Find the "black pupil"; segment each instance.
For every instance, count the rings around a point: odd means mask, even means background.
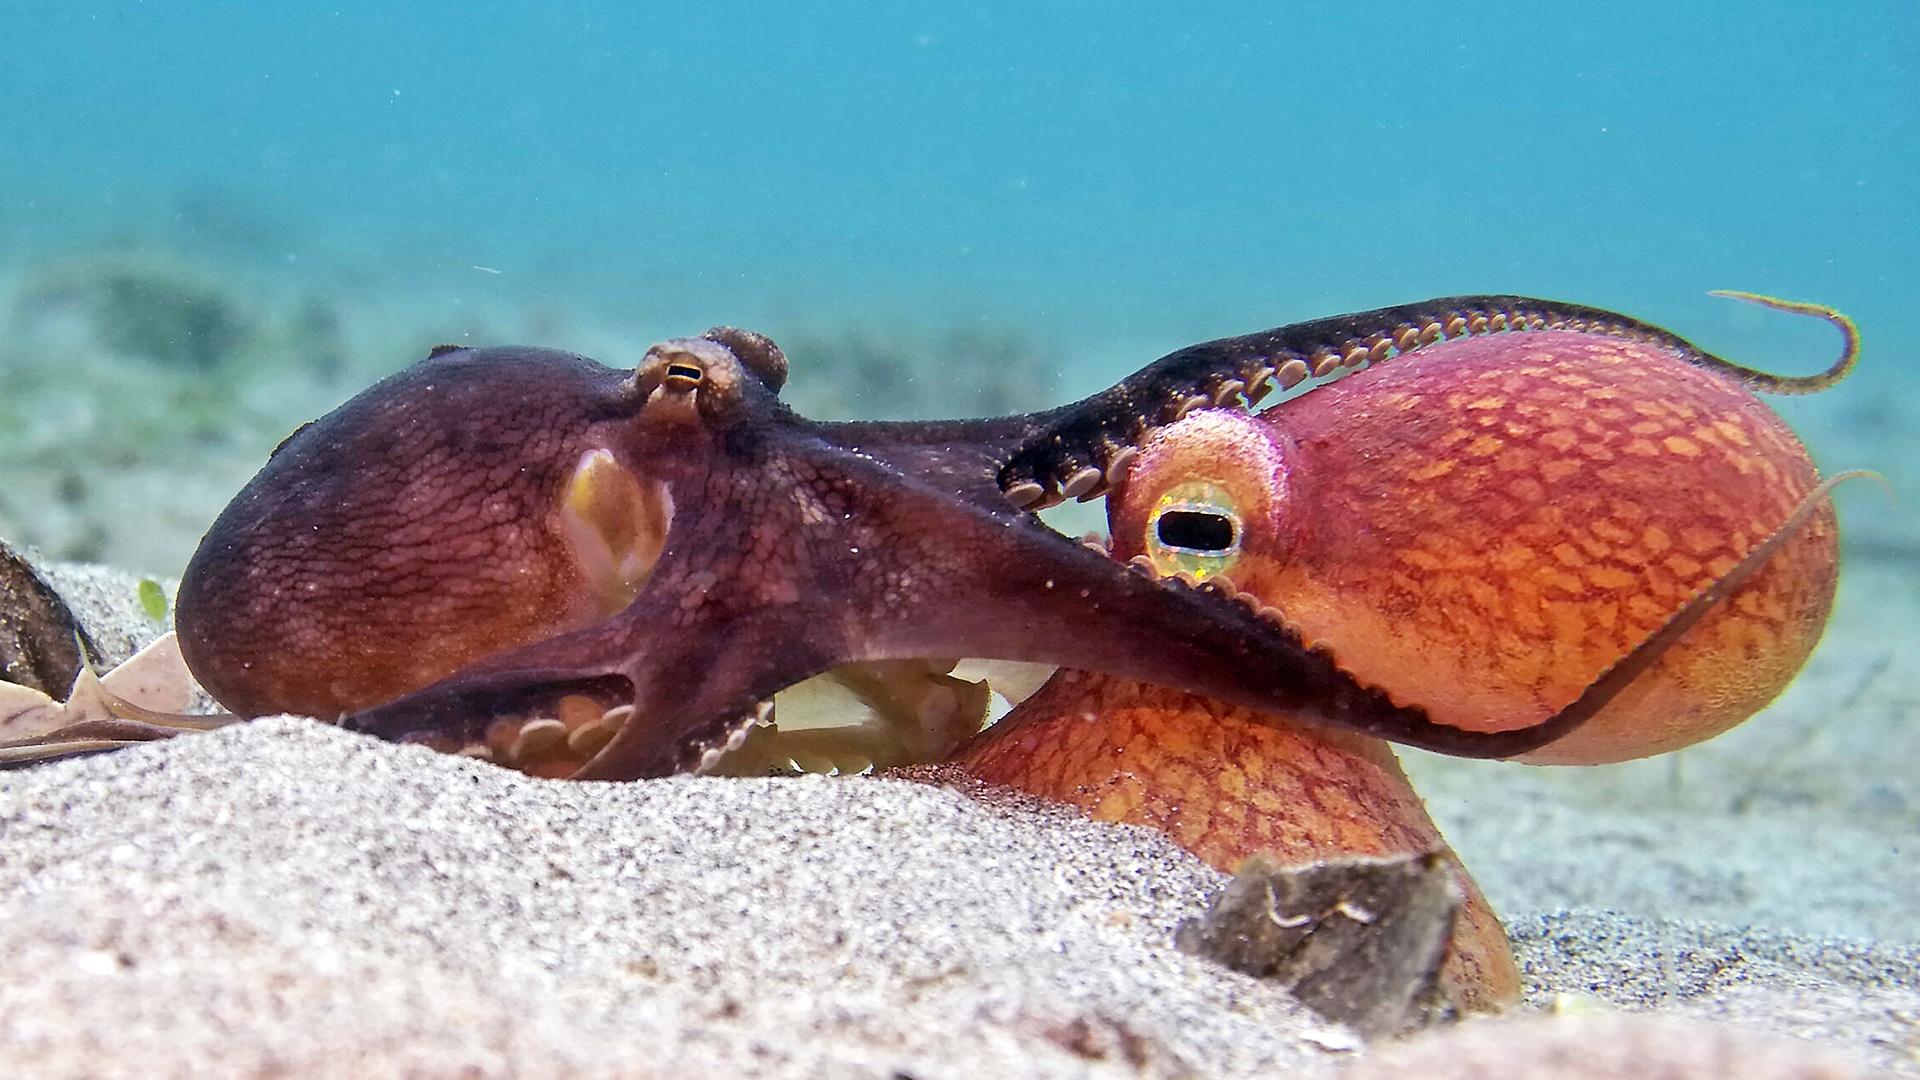
[[[1168,510],[1158,518],[1157,531],[1159,540],[1165,546],[1205,552],[1223,552],[1231,549],[1235,540],[1235,524],[1232,519],[1222,514],[1189,510]]]
[[[702,373],[700,369],[695,366],[676,364],[670,364],[667,370],[668,377],[675,377],[697,381],[701,378]]]

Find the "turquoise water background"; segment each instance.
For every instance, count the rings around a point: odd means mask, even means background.
[[[1706,297],[1716,287],[1831,302],[1861,321],[1871,351],[1848,399],[1793,416],[1851,442],[1812,440],[1824,464],[1884,466],[1914,450],[1914,415],[1859,386],[1903,394],[1920,331],[1919,4],[1885,3],[1053,4],[80,4],[14,0],[0,33],[0,269],[127,238],[185,251],[254,288],[331,283],[346,318],[376,299],[415,317],[375,367],[398,367],[426,343],[499,333],[488,313],[563,308],[634,329],[629,364],[647,339],[727,321],[772,332],[855,324],[880,334],[954,325],[1011,328],[1060,371],[1040,405],[1091,390],[1174,346],[1315,316],[1454,293],[1515,291],[1612,307],[1657,322],[1741,361],[1797,372],[1824,366],[1834,341],[1828,327]],[[593,349],[553,319],[543,344]],[[845,411],[886,415],[885,397],[851,401]],[[309,415],[344,395],[316,393]]]
[[[1616,306],[1752,352],[1779,335],[1825,343],[1821,333],[1703,299],[1706,288],[1740,288],[1820,299],[1848,308],[1882,341],[1919,341],[1919,12],[1914,3],[1324,4],[659,5],[14,3],[3,34],[0,227],[10,245],[60,244],[93,230],[146,228],[189,196],[230,198],[246,217],[272,223],[288,260],[377,254],[392,289],[461,293],[468,305],[557,290],[701,324],[796,309],[1018,319],[1064,339],[1181,341],[1435,294],[1512,290]]]

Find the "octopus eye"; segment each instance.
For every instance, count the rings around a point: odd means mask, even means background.
[[[1157,573],[1164,575],[1183,573],[1201,580],[1227,571],[1239,557],[1243,528],[1233,496],[1215,484],[1200,482],[1177,485],[1160,497],[1148,519],[1145,549]]]
[[[1236,523],[1230,516],[1210,511],[1179,509],[1169,509],[1158,518],[1157,537],[1162,545],[1171,548],[1178,548],[1197,553],[1218,553],[1231,550],[1236,541]]]

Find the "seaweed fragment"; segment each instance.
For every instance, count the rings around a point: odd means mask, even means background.
[[[154,578],[141,578],[137,588],[137,598],[143,612],[152,622],[166,622],[169,605],[167,595],[163,587]]]
[[[1282,865],[1266,854],[1251,856],[1202,917],[1186,920],[1176,929],[1176,946],[1246,974],[1281,981],[1304,1005],[1371,1038],[1403,1034],[1453,1018],[1439,982],[1440,970],[1464,898],[1450,864],[1441,854],[1333,859],[1305,865]]]

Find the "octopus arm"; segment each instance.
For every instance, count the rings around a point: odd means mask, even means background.
[[[1019,419],[1032,429],[1000,473],[999,485],[1017,505],[1041,507],[1068,497],[1089,498],[1102,492],[1124,472],[1144,435],[1203,407],[1257,403],[1275,388],[1287,390],[1307,380],[1386,361],[1442,341],[1500,333],[1556,330],[1641,341],[1664,348],[1689,363],[1721,374],[1756,392],[1808,394],[1835,384],[1856,365],[1860,351],[1859,332],[1846,316],[1826,306],[1742,292],[1722,291],[1713,294],[1830,322],[1843,335],[1843,349],[1824,371],[1800,377],[1759,371],[1712,354],[1672,332],[1612,311],[1567,302],[1512,295],[1482,295],[1447,297],[1300,322],[1260,332],[1196,344],[1163,356],[1105,391],[1057,409]]]

